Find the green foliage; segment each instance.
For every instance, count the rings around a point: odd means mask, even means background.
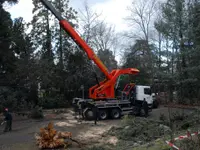
[[[131,147],[135,150],[147,150],[145,149],[154,150],[160,150],[158,149],[167,150],[171,148],[165,143],[165,139],[170,139],[170,135],[172,134],[176,137],[182,135],[184,135],[186,130],[190,130],[190,133],[196,132],[198,130],[199,118],[199,114],[198,110],[191,113],[187,113],[187,115],[183,115],[183,113],[180,113],[176,112],[171,115],[172,117],[171,122],[173,125],[173,130],[170,129],[169,124],[169,120],[165,119],[165,118],[162,114],[161,116],[161,120],[165,120],[161,122],[159,121],[141,118],[137,118],[129,116],[124,116],[124,117],[119,127],[114,127],[109,130],[107,134],[112,136],[116,136],[119,140],[117,144],[118,149],[123,148]],[[179,142],[175,142],[175,146],[176,145],[182,149],[186,148],[197,149],[199,145],[199,139],[195,136],[192,141],[188,139],[188,142],[184,141]]]
[[[159,120],[164,121],[162,122],[166,121],[167,118],[166,117],[162,112],[159,117]]]
[[[200,148],[200,144],[199,137],[195,137],[197,136],[193,137],[192,139],[184,139],[179,142],[180,146],[179,145],[180,149],[185,150],[199,150]]]
[[[112,128],[109,132],[109,134],[116,136],[121,140],[126,141],[131,141],[136,142],[140,141],[141,142],[140,144],[154,140],[160,137],[160,136],[164,135],[165,131],[163,129],[160,125],[160,123],[152,120],[143,119],[139,118],[125,117],[123,120],[122,124],[120,127],[116,127]]]
[[[4,108],[6,107],[14,109],[15,109],[19,106],[16,104],[18,104],[16,96],[17,92],[15,92],[12,88],[2,87],[0,89],[0,100],[1,98],[0,103],[0,105],[4,107]]]
[[[54,97],[48,97],[47,96],[39,98],[39,104],[38,102],[39,106],[40,106],[47,109],[58,108],[64,108],[69,107],[69,101],[65,100],[64,97],[65,96],[57,97],[58,98]],[[57,95],[59,95],[58,93]]]
[[[118,68],[117,63],[116,59],[115,61],[115,56],[114,56],[112,51],[107,49],[104,50],[100,49],[99,51],[98,49],[97,55],[103,63],[108,69],[108,71],[111,71]],[[97,72],[101,72],[97,74],[99,74],[99,77],[101,77],[101,80],[105,80],[103,79],[105,78],[103,73],[98,69]]]
[[[81,86],[80,82],[85,82],[85,78],[89,79],[82,75],[87,75],[87,67],[85,67],[87,63],[82,52],[78,51],[77,52],[77,48],[72,40],[60,26],[58,20],[54,18],[50,12],[38,1],[33,1],[34,7],[33,11],[34,15],[31,25],[33,25],[33,28],[31,32],[31,40],[34,44],[34,50],[40,50],[37,54],[39,56],[38,65],[37,83],[40,82],[41,88],[40,90],[43,91],[43,97],[39,100],[40,105],[46,108],[62,107],[66,106],[69,101],[68,97],[64,95],[68,95],[68,91],[76,91]],[[74,28],[78,28],[77,19],[77,12],[73,8],[69,6],[69,1],[59,0],[53,0],[52,3],[56,8],[62,15]],[[55,19],[55,22],[50,24],[50,19]]]
[[[50,109],[55,108],[56,104],[56,102],[54,98],[48,97],[43,97],[45,98],[40,98],[39,101],[39,105],[47,109]]]
[[[72,40],[60,26],[58,21],[42,4],[39,0],[34,0],[33,18],[31,22],[26,24],[22,18],[16,18],[12,20],[9,13],[1,6],[5,2],[12,4],[19,2],[16,0],[2,0],[0,3],[0,67],[0,88],[3,89],[0,93],[1,100],[0,105],[4,105],[18,109],[24,105],[40,105],[47,108],[66,106],[74,95],[78,97],[82,96],[79,86],[84,85],[86,91],[96,83],[93,73],[93,68],[84,51],[78,48]],[[191,104],[198,103],[200,82],[200,74],[199,70],[200,63],[199,59],[200,55],[199,28],[198,23],[200,19],[199,11],[200,5],[199,1],[193,1],[187,2],[183,0],[168,0],[160,6],[159,18],[154,23],[158,36],[158,40],[152,41],[150,37],[143,39],[137,39],[131,43],[125,51],[123,68],[138,68],[140,72],[138,76],[124,78],[120,84],[121,88],[126,83],[131,81],[137,84],[155,84],[154,79],[158,79],[158,84],[154,86],[156,91],[165,91],[169,92],[169,99],[173,101],[173,90],[177,91],[178,98],[180,103]],[[114,29],[103,21],[96,19],[99,17],[91,11],[88,16],[84,16],[82,24],[78,22],[77,11],[69,6],[69,1],[61,0],[51,0],[52,3],[62,15],[76,29],[82,25],[86,31],[84,31],[82,36],[87,40],[105,65],[110,70],[118,68],[115,58],[117,41]],[[41,86],[40,90],[44,92],[43,97],[38,100],[38,86],[39,82]],[[101,80],[104,77],[97,68],[94,68]],[[26,31],[31,25],[33,27],[29,35]],[[49,22],[53,19],[53,23]]]
[[[30,113],[30,117],[34,119],[40,119],[44,117],[43,114],[42,108],[38,106],[36,106],[36,107],[32,109]]]
[[[177,120],[178,122],[178,120],[183,121],[187,116],[182,113],[178,112],[174,112],[176,113],[172,113],[172,121],[173,121]]]
[[[0,72],[0,84],[1,86],[6,85],[6,86],[10,84],[11,83],[13,79],[12,78],[12,74],[15,68],[15,63],[16,59],[12,50],[10,46],[12,41],[11,42],[12,36],[11,38],[12,25],[12,21],[10,17],[10,14],[7,12],[0,6],[1,15],[0,16],[0,67],[1,65]]]
[[[140,70],[140,71],[139,75],[135,77],[131,77],[133,81],[137,84],[143,84],[141,85],[151,84],[152,82],[152,74],[153,58],[152,60],[154,53],[152,52],[156,49],[155,48],[153,44],[148,44],[147,41],[143,40],[136,40],[135,44],[130,46],[128,49],[129,52],[126,54],[125,55],[125,62],[123,67],[126,68],[136,68]]]
[[[166,57],[167,61],[161,63],[161,67],[159,67],[159,74],[157,77],[161,84],[164,80],[168,81],[166,85],[167,89],[172,96],[172,90],[177,89],[178,93],[178,98],[180,103],[193,103],[195,102],[194,99],[197,98],[198,93],[197,89],[199,88],[199,81],[198,83],[199,73],[198,69],[199,63],[199,50],[198,41],[199,35],[199,26],[196,26],[196,23],[199,18],[198,8],[200,3],[197,1],[189,1],[189,2],[182,0],[168,0],[162,4],[160,8],[161,12],[162,12],[158,19],[155,22],[155,28],[158,32],[161,38],[159,50],[159,56]],[[170,100],[172,101],[174,97],[170,96]],[[165,63],[166,68],[163,68]],[[166,44],[166,48],[164,47]]]
[[[158,139],[154,141],[148,144],[147,144],[133,148],[133,150],[169,150],[172,148],[166,144],[164,140],[160,139]]]
[[[23,18],[16,18],[12,20],[9,13],[4,10],[1,5],[0,28],[0,78],[0,86],[8,87],[7,92],[1,92],[0,96],[3,97],[0,103],[3,107],[5,105],[17,110],[29,108],[22,106],[39,105],[48,108],[66,107],[70,104],[70,100],[75,96],[81,97],[80,85],[84,85],[86,90],[96,83],[91,66],[92,65],[83,51],[77,48],[74,42],[59,25],[59,21],[45,8],[39,0],[33,0],[33,18],[31,22],[27,23],[24,22]],[[52,0],[51,2],[67,21],[76,29],[78,28],[77,13],[69,4],[69,1],[61,0]],[[99,54],[104,63],[108,64],[109,69],[117,68],[117,64],[111,51],[107,50],[99,52]],[[106,35],[111,34],[111,30],[104,24],[103,24],[97,28],[105,27],[104,36],[98,35],[106,42]],[[32,29],[30,33],[25,32],[32,26]],[[39,94],[43,91],[42,97],[38,98],[38,92]],[[6,0],[8,2],[17,2],[17,0]],[[51,23],[50,22],[53,18],[55,22]],[[1,4],[5,2],[5,0],[1,2]]]
[[[80,86],[83,85],[84,85],[86,89],[90,87],[90,85],[95,84],[95,80],[92,74],[93,72],[91,71],[93,71],[91,67],[92,64],[88,61],[86,56],[83,52],[79,51],[74,52],[76,53],[71,53],[68,58],[67,65],[68,70],[69,72],[67,80],[68,85],[67,86],[69,90],[75,90],[80,89]]]
[[[112,52],[113,51],[111,51],[107,49],[105,50],[99,50],[97,54],[100,59],[101,59],[104,64],[108,69],[108,70],[112,71],[110,70],[117,69],[117,61],[116,61],[114,56]]]

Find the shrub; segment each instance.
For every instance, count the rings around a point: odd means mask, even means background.
[[[39,99],[39,105],[43,107],[44,108],[48,109],[59,108],[65,108],[69,106],[69,104],[67,100],[65,100],[63,96],[59,96],[55,97],[44,97]]]
[[[168,119],[166,117],[162,112],[159,117],[159,121],[160,120],[164,122]]]
[[[198,139],[197,141],[189,139],[185,139],[181,141],[180,142],[180,149],[183,150],[199,150],[200,148],[200,142]]]
[[[38,107],[40,106],[35,106],[37,107],[33,108],[30,114],[30,117],[34,119],[40,119],[44,117],[43,113],[42,108]]]

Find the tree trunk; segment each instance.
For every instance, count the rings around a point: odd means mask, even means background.
[[[158,53],[159,57],[158,60],[159,58],[158,67],[159,71],[160,70],[161,64],[161,43],[162,45],[161,37],[161,33],[159,31],[159,44],[158,42],[159,46],[159,53],[158,51],[159,55]]]
[[[49,22],[49,17],[48,12],[46,12],[47,26],[46,27],[47,35],[46,46],[47,52],[47,56],[50,61],[53,61],[52,49],[51,44],[51,32]]]

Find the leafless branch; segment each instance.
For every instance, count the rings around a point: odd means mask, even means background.
[[[143,38],[147,41],[149,41],[150,23],[151,25],[153,15],[154,15],[155,8],[156,4],[156,0],[147,0],[143,1],[137,1],[133,2],[131,6],[129,8],[128,6],[128,11],[130,11],[130,16],[125,19],[131,24],[129,25],[135,26],[133,25],[138,25],[140,30],[141,30],[143,34]]]

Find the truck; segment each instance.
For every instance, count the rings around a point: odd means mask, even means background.
[[[109,99],[96,101],[92,99],[74,98],[73,100],[73,104],[77,109],[81,110],[85,119],[90,120],[94,119],[94,111],[91,106],[89,108],[88,103],[91,104],[95,105],[98,109],[99,110],[98,114],[98,118],[101,120],[105,120],[109,118],[115,119],[119,119],[121,116],[126,115],[132,114],[135,115],[140,115],[144,116],[145,114],[143,107],[144,102],[146,102],[148,106],[148,112],[152,111],[153,105],[153,98],[151,92],[151,86],[137,85],[131,83],[126,85],[123,91],[118,92],[121,94],[118,97],[116,94],[116,98]]]
[[[133,83],[127,83],[122,91],[118,91],[118,87],[120,76],[125,75],[137,75],[140,71],[135,68],[127,68],[115,69],[109,72],[105,65],[103,63],[97,56],[92,49],[80,36],[70,24],[70,23],[60,15],[62,14],[58,12],[48,0],[40,0],[43,5],[58,19],[60,25],[80,48],[85,51],[88,57],[92,62],[91,65],[96,64],[97,66],[105,76],[105,80],[99,82],[97,75],[96,78],[97,84],[89,88],[89,98],[85,99],[86,98],[74,98],[72,102],[73,106],[80,112],[84,118],[89,120],[94,119],[96,115],[96,111],[98,111],[98,119],[104,120],[110,117],[114,119],[118,119],[125,114],[131,114],[140,115],[143,109],[147,113],[151,110],[153,101],[151,94],[151,87],[147,86],[137,85]],[[118,95],[115,93],[120,93]]]

